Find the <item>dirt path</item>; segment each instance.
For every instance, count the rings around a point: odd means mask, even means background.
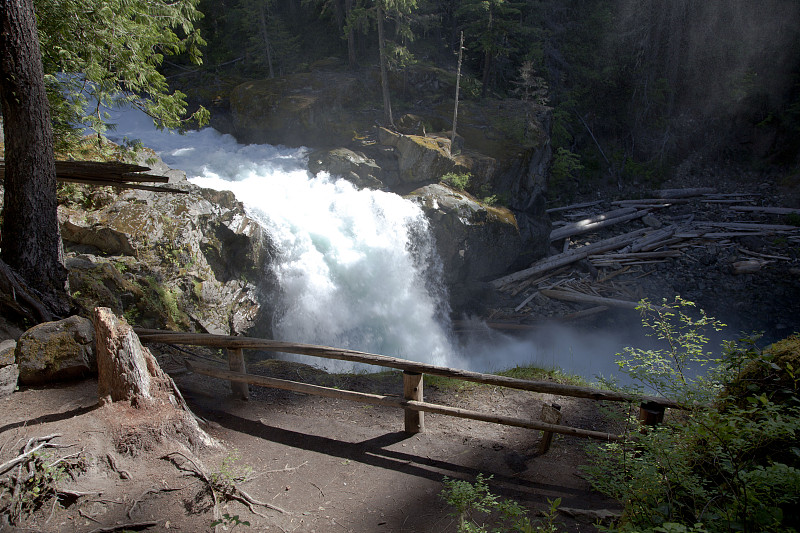
[[[79,446],[87,460],[85,470],[73,480],[64,480],[64,487],[89,493],[65,508],[48,504],[23,523],[18,531],[97,531],[110,525],[156,522],[149,530],[211,531],[210,503],[198,478],[186,475],[161,456],[180,449],[213,475],[235,477],[249,470],[248,480],[238,485],[254,498],[284,511],[257,507],[260,517],[238,502],[227,503],[221,511],[249,522],[253,531],[455,532],[456,525],[440,495],[444,476],[474,481],[479,472],[491,477],[492,492],[515,499],[534,512],[547,507],[547,499],[562,498],[562,507],[595,510],[608,509],[614,504],[592,492],[576,468],[583,462],[582,440],[557,436],[550,453],[535,457],[540,432],[426,414],[426,432],[411,436],[402,432],[403,414],[397,410],[264,389],[253,390],[251,402],[232,400],[226,382],[184,375],[177,381],[194,412],[210,421],[209,432],[223,444],[222,449],[198,451],[195,456],[171,440],[147,439],[147,432],[125,433],[107,407],[97,408],[96,382],[86,381],[59,388],[27,389],[0,400],[0,462],[16,455],[20,444],[32,436],[61,433],[58,441]],[[536,417],[542,402],[555,400],[543,395],[475,386],[459,390],[428,387],[425,400],[508,415]],[[282,373],[302,374],[309,381],[371,392],[401,394],[401,379],[399,374],[382,374],[377,378],[329,376],[303,365],[282,366]],[[558,397],[566,424],[603,430],[595,404]],[[565,531],[594,531],[593,526],[562,515]]]

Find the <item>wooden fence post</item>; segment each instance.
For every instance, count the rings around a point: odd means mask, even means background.
[[[643,425],[655,426],[663,422],[665,412],[665,408],[664,406],[654,402],[647,402],[640,405],[639,420]]]
[[[423,374],[407,371],[403,371],[404,395],[405,400],[423,401]],[[419,433],[424,431],[424,412],[408,409],[404,409],[405,432],[413,434]]]
[[[247,373],[245,360],[243,353],[243,349],[227,349],[229,360],[229,370],[245,374]],[[236,397],[243,400],[249,400],[249,388],[247,383],[241,382],[230,381],[231,390]]]
[[[550,405],[545,403],[542,407],[541,418],[542,422],[553,424],[559,424],[561,420],[561,408],[559,404],[554,403]],[[545,454],[551,447],[553,437],[553,433],[548,431],[543,431],[539,447],[538,454],[541,455]]]

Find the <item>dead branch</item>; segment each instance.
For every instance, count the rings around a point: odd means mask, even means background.
[[[49,443],[50,440],[61,436],[61,434],[54,434],[42,437],[35,437],[29,440],[21,454],[15,458],[0,465],[0,475],[10,470],[15,466],[23,462],[37,451],[45,447],[60,447],[57,445]],[[31,445],[38,442],[39,443],[31,449]]]
[[[145,521],[141,522],[132,522],[103,527],[92,530],[88,533],[109,533],[117,531],[132,530],[140,530],[149,528],[158,525],[158,521]]]
[[[105,454],[110,467],[119,475],[121,479],[133,479],[130,473],[118,467],[115,460],[111,454]]]
[[[213,512],[215,521],[219,518],[219,504],[217,496],[217,491],[226,499],[238,501],[248,507],[252,513],[265,518],[269,518],[255,509],[254,506],[260,506],[286,514],[287,512],[279,507],[255,499],[232,482],[222,487],[219,483],[215,483],[200,465],[180,451],[173,451],[160,458],[173,462],[180,469],[188,472],[194,475],[200,479],[205,483],[206,489],[210,491],[214,507]],[[186,462],[180,463],[173,458],[173,454],[184,458]],[[186,468],[187,461],[191,466],[191,468]]]

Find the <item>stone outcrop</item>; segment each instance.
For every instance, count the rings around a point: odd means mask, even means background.
[[[483,291],[488,289],[483,282],[504,273],[517,262],[524,245],[514,214],[506,208],[486,206],[466,194],[440,184],[432,184],[416,190],[408,197],[419,203],[429,220],[443,266],[445,281],[449,289],[452,308],[457,312],[475,309]]]
[[[43,323],[28,329],[18,340],[16,348],[16,359],[19,369],[19,381],[24,384],[33,385],[86,377],[96,372],[96,361],[94,349],[94,328],[88,319],[78,316],[73,316],[63,320]]]
[[[308,160],[308,170],[315,175],[326,170],[330,175],[341,177],[349,181],[359,189],[382,189],[397,180],[387,177],[385,171],[372,159],[360,152],[356,152],[347,148],[336,148],[328,151],[324,150],[311,153]],[[383,177],[383,182],[378,176]]]
[[[433,137],[414,135],[402,135],[380,127],[378,133],[379,142],[383,145],[395,148],[398,154],[399,180],[401,184],[413,184],[428,183],[437,181],[444,175],[451,172],[462,173],[468,172],[470,169],[460,164],[450,156],[449,151],[450,140],[439,137]]]
[[[16,342],[10,339],[0,341],[0,397],[6,396],[12,393],[16,390],[19,375],[19,371],[15,356]]]
[[[270,319],[257,286],[267,274],[266,266],[270,256],[268,240],[257,223],[248,217],[243,207],[230,192],[202,189],[184,181],[171,185],[182,190],[183,194],[129,190],[89,208],[66,204],[59,207],[59,216],[67,253],[66,264],[70,273],[70,290],[85,310],[105,305],[139,326],[203,331],[220,334],[268,333]]]

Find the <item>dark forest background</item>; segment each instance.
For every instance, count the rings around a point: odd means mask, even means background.
[[[455,71],[460,32],[464,33],[465,50],[461,98],[527,98],[552,106],[553,178],[579,170],[588,175],[605,175],[620,181],[660,179],[687,161],[710,165],[737,162],[758,168],[797,165],[800,140],[800,1],[788,0],[749,2],[670,0],[537,0],[519,1],[395,0],[386,2],[385,23],[391,69],[397,73],[418,64]],[[198,6],[205,16],[198,24],[206,41],[203,71],[210,86],[225,86],[247,79],[279,76],[307,70],[316,62],[336,56],[345,68],[366,70],[378,67],[377,30],[370,0],[202,0]],[[168,63],[170,83],[180,86],[196,77]]]

